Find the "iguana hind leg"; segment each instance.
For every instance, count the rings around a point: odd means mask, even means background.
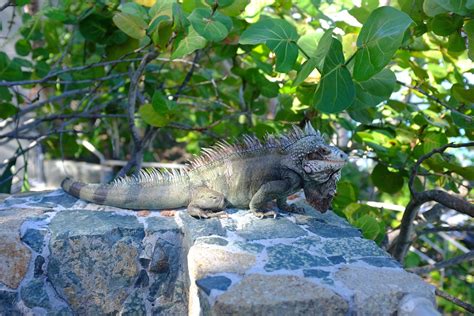
[[[205,186],[201,186],[194,189],[191,201],[186,209],[191,216],[201,218],[208,218],[221,216],[226,215],[225,209],[226,203],[224,195],[222,193],[212,190]]]
[[[267,217],[272,217],[276,218],[278,213],[274,211],[262,211],[262,210],[266,203],[274,199],[279,200],[283,198],[286,199],[287,193],[290,187],[289,181],[285,180],[276,180],[263,184],[259,189],[253,196],[251,200],[249,205],[250,209],[256,216],[260,218]]]

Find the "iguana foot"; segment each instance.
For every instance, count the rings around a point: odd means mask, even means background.
[[[288,205],[288,207],[283,210],[290,213],[301,214],[305,214],[305,208],[301,206],[298,206],[294,204],[290,204],[292,205]]]
[[[278,213],[274,211],[252,211],[253,214],[260,219],[262,219],[266,217],[273,217],[275,219],[278,215]]]
[[[189,209],[188,207],[188,214],[194,217],[201,219],[205,219],[217,217],[228,217],[228,214],[224,211],[215,212],[209,211],[204,210],[195,208]]]

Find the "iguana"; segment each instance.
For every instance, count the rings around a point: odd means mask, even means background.
[[[299,208],[286,202],[287,197],[303,188],[307,202],[321,212],[325,212],[329,207],[336,190],[336,183],[340,177],[340,171],[348,159],[347,155],[337,147],[327,145],[318,131],[308,122],[303,130],[296,126],[289,132],[279,136],[267,135],[263,142],[252,136],[245,135],[242,142],[233,145],[221,140],[211,148],[202,149],[203,155],[192,160],[184,171],[176,171],[142,170],[136,175],[119,178],[108,184],[87,184],[67,178],[62,182],[62,189],[74,196],[90,202],[130,209],[169,209],[187,207],[189,214],[196,217],[205,218],[223,215],[225,207],[248,208],[258,217],[277,216],[277,212],[265,210],[266,203],[275,199],[280,211],[299,212]]]

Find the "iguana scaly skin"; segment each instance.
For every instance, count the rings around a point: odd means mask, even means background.
[[[264,210],[266,203],[272,200],[276,200],[278,208],[285,211],[296,212],[301,210],[286,203],[287,196],[303,189],[308,202],[322,213],[329,208],[336,189],[336,183],[340,177],[340,171],[347,161],[347,155],[336,147],[327,145],[319,133],[308,123],[303,130],[295,126],[289,133],[278,136],[267,135],[264,143],[252,136],[244,136],[241,143],[232,145],[226,142],[218,142],[213,148],[203,149],[203,155],[194,159],[184,171],[174,171],[142,170],[139,174],[118,179],[108,184],[87,184],[67,178],[62,182],[63,189],[74,196],[90,202],[123,208],[136,209],[167,209],[187,207],[190,215],[205,218],[223,214],[224,207],[248,208],[258,216],[276,216],[276,212]]]

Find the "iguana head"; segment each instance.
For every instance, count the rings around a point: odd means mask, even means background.
[[[303,188],[307,202],[322,213],[326,212],[330,206],[336,191],[336,184],[340,177],[340,171],[347,162],[349,157],[337,147],[328,145],[321,136],[320,133],[313,128],[308,122],[303,130],[295,126],[289,134],[280,136],[280,143],[285,154],[282,163],[286,167],[299,174],[303,180]]]
[[[282,143],[286,143],[284,150],[286,153],[283,164],[296,172],[303,178],[304,182],[320,183],[324,183],[341,170],[348,160],[348,156],[341,150],[337,147],[328,145],[317,131],[312,126],[308,122],[303,130],[295,126],[291,133],[283,137]]]

